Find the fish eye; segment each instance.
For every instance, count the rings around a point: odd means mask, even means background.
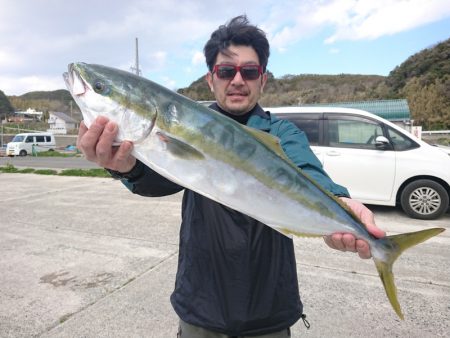
[[[104,95],[108,93],[109,91],[109,87],[104,81],[100,80],[96,80],[94,83],[93,88],[96,93]]]

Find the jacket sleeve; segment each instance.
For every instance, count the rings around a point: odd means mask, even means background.
[[[138,161],[133,171],[137,170],[132,179],[121,179],[122,183],[132,192],[139,195],[143,196],[152,197],[158,197],[170,195],[176,193],[180,191],[184,188],[176,184],[162,176],[145,165],[142,162]]]
[[[301,169],[309,176],[315,180],[318,184],[336,196],[343,197],[350,197],[348,190],[344,187],[339,185],[332,181],[332,180],[324,170],[320,162],[311,149],[305,133],[295,126],[292,122],[275,118],[271,116],[275,123],[272,126],[271,133],[280,139],[280,144],[288,157]]]

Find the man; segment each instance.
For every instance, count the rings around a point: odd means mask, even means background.
[[[286,337],[290,336],[290,328],[302,315],[302,305],[299,295],[294,249],[292,240],[256,220],[191,191],[185,189],[183,198],[178,269],[174,291],[171,297],[171,302],[180,319],[179,337]],[[372,213],[359,202],[351,200],[346,189],[334,183],[323,170],[320,163],[310,149],[304,133],[297,129],[292,123],[278,119],[262,109],[257,103],[267,81],[266,67],[269,55],[269,45],[264,32],[249,23],[245,15],[233,19],[226,25],[219,27],[211,36],[204,49],[208,69],[207,83],[217,99],[211,108],[248,126],[268,132],[278,137],[287,156],[326,189],[342,199],[363,221],[374,236],[382,237],[385,233],[375,226]],[[133,144],[124,141],[118,149],[112,146],[118,126],[101,116],[88,129],[82,124],[79,131],[78,146],[89,159],[110,170],[114,176],[119,177],[132,192],[145,196],[162,196],[178,192],[184,188],[167,180],[131,156]],[[363,259],[371,256],[368,244],[350,234],[335,234],[324,239],[330,247],[340,250],[357,252]]]

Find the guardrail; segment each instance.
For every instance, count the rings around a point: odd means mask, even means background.
[[[443,134],[441,135],[450,134],[450,130],[435,130],[437,131],[432,130],[430,131],[422,131],[421,134],[424,135],[438,135]]]

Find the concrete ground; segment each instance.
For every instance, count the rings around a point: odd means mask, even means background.
[[[169,297],[173,288],[177,262],[181,194],[163,198],[145,198],[131,194],[117,181],[111,179],[46,176],[30,174],[0,174],[0,337],[176,337],[178,319],[169,302]],[[394,268],[399,300],[405,315],[404,322],[398,319],[389,304],[372,261],[358,259],[355,255],[331,250],[319,239],[295,239],[300,289],[310,327],[308,331],[300,320],[293,328],[293,337],[446,337],[450,336],[450,230],[442,234],[406,252],[397,262]],[[450,228],[450,213],[436,221],[425,222],[408,218],[399,211],[392,208],[374,207],[377,223],[391,234],[433,227]]]

